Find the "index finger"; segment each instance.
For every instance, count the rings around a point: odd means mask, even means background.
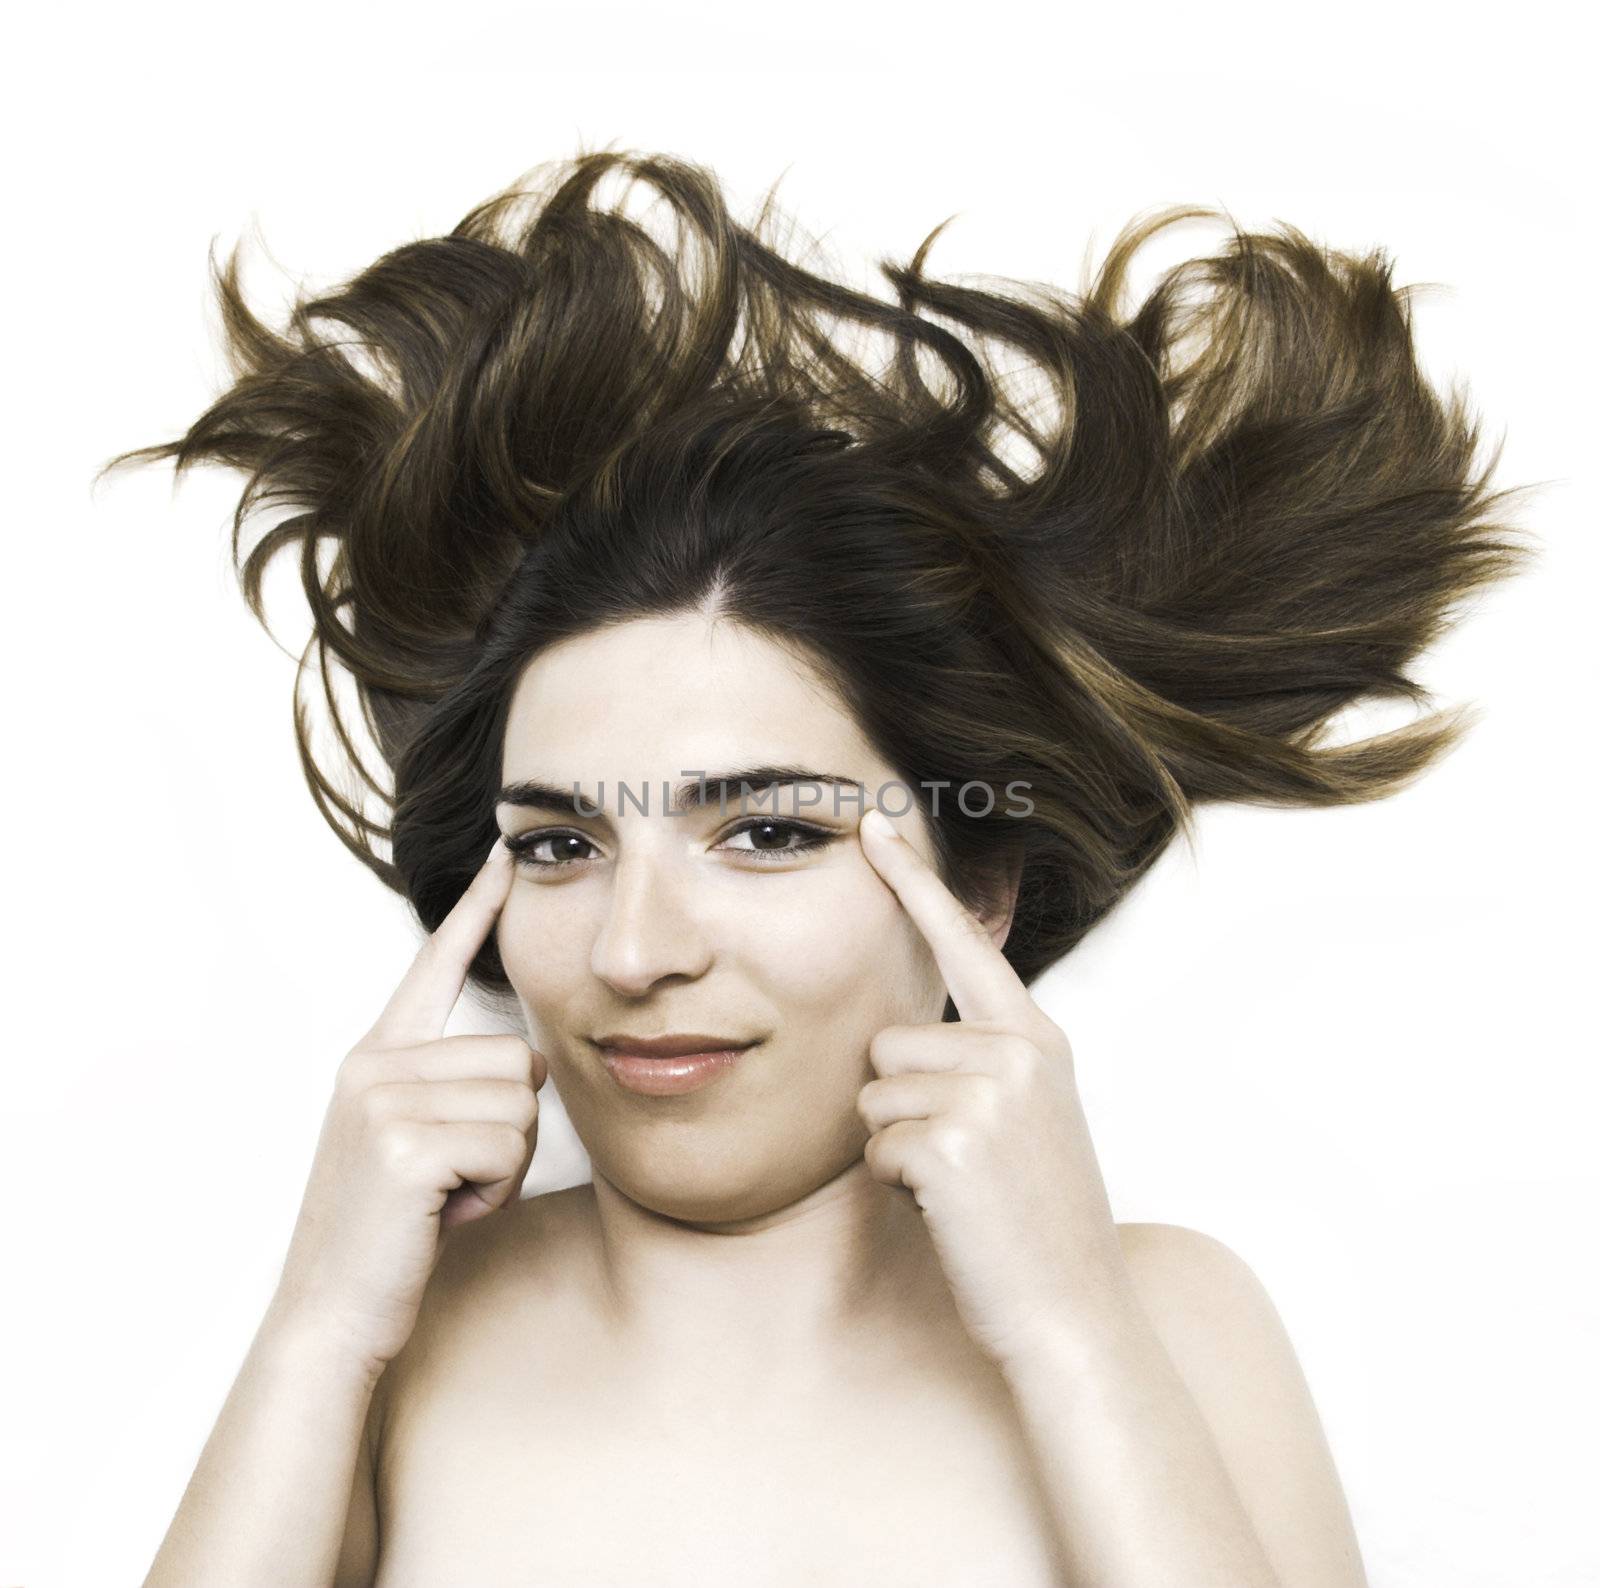
[[[954,895],[934,870],[879,809],[867,810],[858,826],[869,861],[890,886],[931,947],[955,1008],[963,1020],[1003,1023],[1019,1018],[1023,1004],[1033,1005],[1026,988],[981,921]]]
[[[423,943],[368,1035],[384,1045],[399,1045],[435,1039],[443,1035],[444,1026],[461,993],[472,962],[493,927],[505,901],[514,868],[503,840],[497,836],[494,846],[455,905]]]

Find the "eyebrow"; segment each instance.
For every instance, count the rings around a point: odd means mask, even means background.
[[[794,767],[766,765],[696,776],[673,792],[672,808],[682,814],[715,802],[721,809],[733,793],[757,794],[773,788],[801,782],[864,789],[861,780]],[[602,799],[600,812],[578,809],[578,795],[572,790],[530,779],[507,783],[498,793],[496,804],[548,811],[555,814],[591,818],[606,811]],[[629,798],[637,805],[639,791],[625,782],[620,787],[629,789]],[[644,802],[648,804],[650,784],[644,788]],[[585,806],[597,803],[584,796]]]

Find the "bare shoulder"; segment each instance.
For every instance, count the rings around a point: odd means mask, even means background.
[[[1218,1238],[1189,1227],[1164,1223],[1144,1222],[1117,1225],[1125,1261],[1140,1303],[1185,1377],[1200,1380],[1191,1389],[1225,1388],[1229,1372],[1273,1370],[1279,1378],[1299,1379],[1301,1371],[1278,1311],[1265,1286],[1246,1260]]]
[[[1306,1377],[1279,1312],[1263,1283],[1244,1258],[1219,1239],[1193,1228],[1161,1223],[1119,1224],[1118,1233],[1137,1297],[1212,1434],[1248,1513],[1282,1580],[1311,1588],[1359,1588],[1366,1583],[1356,1536],[1336,1467]]]
[[[1191,1227],[1159,1222],[1130,1222],[1116,1225],[1125,1258],[1137,1274],[1142,1273],[1148,1278],[1168,1276],[1185,1269],[1210,1272],[1216,1275],[1229,1274],[1237,1281],[1260,1283],[1241,1257],[1219,1239]]]

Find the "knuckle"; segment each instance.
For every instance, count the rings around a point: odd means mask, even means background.
[[[492,1051],[497,1068],[509,1075],[518,1077],[531,1075],[534,1065],[533,1049],[526,1040],[513,1034],[497,1034],[490,1039],[493,1044]]]
[[[374,1075],[372,1056],[362,1047],[358,1046],[349,1051],[339,1065],[335,1078],[335,1090],[342,1095],[352,1095],[362,1092],[370,1085]]]
[[[885,1057],[894,1054],[904,1041],[909,1028],[901,1026],[888,1026],[879,1029],[869,1041],[869,1050],[874,1056]]]
[[[930,1154],[940,1163],[951,1169],[960,1169],[967,1161],[969,1154],[969,1145],[966,1132],[949,1123],[939,1123],[932,1127],[927,1134],[927,1147]]]
[[[999,1039],[998,1051],[1003,1064],[1017,1074],[1025,1074],[1038,1059],[1038,1050],[1032,1041],[1021,1035],[1008,1034]]]
[[[538,1113],[538,1097],[531,1085],[524,1081],[516,1080],[507,1080],[497,1084],[495,1095],[503,1105],[509,1117],[509,1122],[524,1131],[532,1124]]]
[[[1066,1036],[1061,1026],[1035,1004],[1032,1013],[1032,1024],[1025,1031],[1042,1053],[1066,1045]]]
[[[975,1075],[970,1077],[971,1084],[968,1089],[969,1106],[973,1117],[987,1124],[992,1122],[999,1114],[1001,1086],[993,1076]]]
[[[505,1124],[495,1127],[499,1138],[496,1149],[503,1153],[508,1173],[515,1171],[527,1149],[526,1133],[513,1125]]]
[[[864,1157],[869,1172],[875,1180],[883,1180],[897,1175],[897,1168],[891,1154],[891,1145],[883,1133],[877,1133],[870,1137],[864,1148]]]
[[[423,1127],[415,1121],[400,1119],[391,1119],[384,1122],[376,1134],[376,1147],[380,1160],[391,1173],[400,1177],[406,1177],[416,1172],[422,1162],[424,1135]]]

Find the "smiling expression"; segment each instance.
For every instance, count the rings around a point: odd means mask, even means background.
[[[525,668],[511,701],[502,756],[502,784],[581,793],[580,810],[501,802],[497,819],[517,852],[517,873],[497,927],[498,949],[530,1031],[595,1169],[636,1201],[670,1217],[710,1220],[750,1217],[794,1202],[859,1159],[867,1133],[855,1109],[856,1094],[872,1076],[867,1044],[884,1025],[939,1021],[945,989],[928,947],[859,846],[854,788],[782,787],[693,804],[701,776],[759,768],[790,769],[864,785],[867,801],[886,784],[897,785],[891,807],[898,829],[931,859],[928,825],[896,772],[878,756],[830,688],[787,649],[730,620],[691,615],[633,620],[546,649]],[[693,1031],[758,1042],[729,1069],[689,1094],[654,1098],[627,1091],[610,1076],[593,1038],[616,1031],[649,1037]],[[664,814],[663,784],[688,803]]]

